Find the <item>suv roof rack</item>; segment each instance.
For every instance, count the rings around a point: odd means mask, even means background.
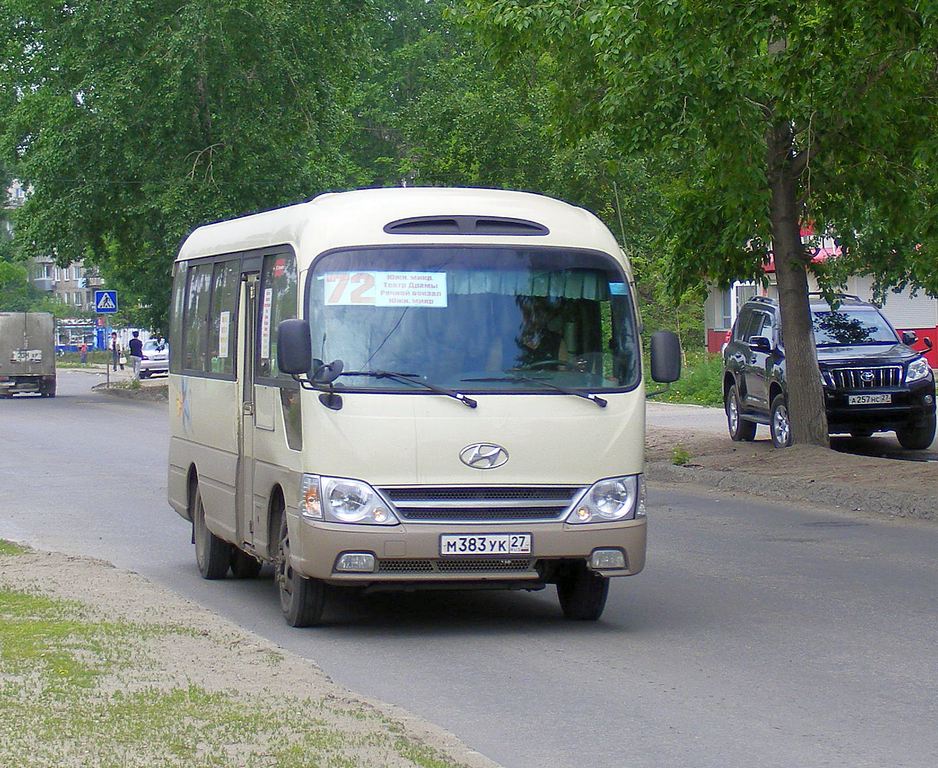
[[[749,299],[750,301],[769,304],[773,306],[777,304],[777,301],[769,297],[765,296],[754,296]]]
[[[857,295],[835,292],[830,295],[836,298],[843,300],[866,304],[871,303],[862,299]],[[808,297],[815,297],[824,298],[824,294],[819,291],[808,292]]]

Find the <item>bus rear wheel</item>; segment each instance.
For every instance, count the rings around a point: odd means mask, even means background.
[[[282,612],[287,623],[294,627],[309,627],[321,622],[325,601],[326,585],[321,581],[304,577],[293,568],[291,561],[290,539],[286,515],[281,513],[278,547],[275,563],[275,579],[277,584]]]
[[[205,521],[205,512],[199,488],[196,484],[193,502],[193,535],[195,546],[197,564],[202,577],[209,580],[223,579],[227,574],[231,561],[231,545],[214,535],[207,527]]]

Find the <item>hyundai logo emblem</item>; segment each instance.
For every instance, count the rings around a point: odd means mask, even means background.
[[[509,460],[509,453],[500,445],[485,443],[476,443],[465,447],[459,454],[460,460],[469,467],[477,469],[492,469],[503,465]]]

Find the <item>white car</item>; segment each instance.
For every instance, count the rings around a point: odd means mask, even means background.
[[[165,341],[160,342],[156,339],[151,339],[144,342],[142,351],[143,355],[140,364],[140,370],[139,375],[141,379],[147,378],[153,374],[168,374],[169,344]]]

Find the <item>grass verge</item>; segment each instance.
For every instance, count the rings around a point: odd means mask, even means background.
[[[687,364],[683,366],[681,378],[670,386],[669,390],[655,397],[658,402],[682,403],[718,407],[722,407],[722,383],[723,367],[721,355],[708,354],[705,350],[687,353]],[[652,390],[658,389],[661,385],[651,381],[648,386]]]
[[[406,734],[400,726],[369,706],[351,706],[329,694],[305,699],[303,689],[289,696],[240,690],[237,686],[212,691],[188,678],[198,670],[222,668],[230,651],[231,636],[213,638],[208,631],[176,624],[144,624],[98,615],[94,606],[29,590],[9,588],[0,575],[0,766],[126,768],[158,766],[169,768],[354,768],[372,766],[451,768],[459,764]],[[159,653],[159,648],[204,650],[181,668]],[[28,551],[0,540],[5,570],[15,567],[14,558]],[[268,652],[255,661],[267,665],[281,663]],[[33,566],[36,555],[25,557]]]
[[[0,539],[0,556],[4,556],[24,554],[29,551],[26,547],[15,543]]]

